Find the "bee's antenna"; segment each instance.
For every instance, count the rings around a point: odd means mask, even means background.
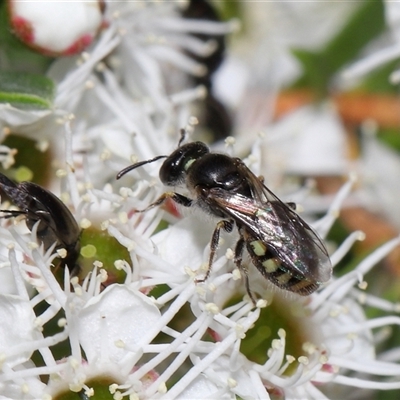
[[[178,148],[180,147],[182,143],[186,138],[187,134],[187,130],[183,128],[181,129],[180,130],[181,136],[179,141],[178,144]]]
[[[163,158],[167,158],[169,156],[163,155],[162,156],[158,156],[153,158],[153,159],[148,160],[139,162],[131,165],[121,170],[116,176],[117,181],[119,179],[128,172],[139,167],[143,165],[148,164]]]

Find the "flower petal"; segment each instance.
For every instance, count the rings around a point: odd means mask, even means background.
[[[79,339],[89,362],[98,362],[100,358],[107,357],[112,361],[116,362],[126,355],[126,348],[131,350],[138,349],[143,345],[148,343],[148,333],[160,319],[160,313],[157,307],[143,294],[123,285],[112,285],[100,295],[91,299],[84,307],[79,315],[78,323]],[[125,345],[117,347],[116,342]]]

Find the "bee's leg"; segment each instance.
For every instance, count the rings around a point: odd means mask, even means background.
[[[210,254],[209,259],[208,268],[204,277],[204,278],[200,279],[196,279],[196,283],[203,282],[207,280],[211,272],[212,264],[218,247],[221,229],[223,229],[227,232],[231,232],[233,230],[234,222],[229,220],[222,220],[218,222],[216,227],[213,233],[210,245]]]
[[[188,207],[192,206],[193,200],[190,199],[184,196],[174,192],[167,192],[163,194],[156,200],[156,201],[152,203],[144,209],[142,210],[135,210],[138,212],[145,212],[151,209],[164,203],[167,199],[171,199],[176,203],[183,206]]]
[[[89,400],[89,397],[86,395],[85,390],[86,389],[82,389],[81,391],[77,393],[79,398],[82,400]]]
[[[238,269],[244,274],[246,290],[253,304],[256,305],[256,301],[250,289],[248,274],[248,271],[246,267],[242,265],[242,258],[245,242],[245,240],[241,237],[236,244],[234,255],[234,261]]]
[[[27,213],[26,211],[14,210],[0,210],[0,212],[2,212],[6,214],[6,215],[1,216],[1,218],[5,218],[6,219],[19,216],[20,215],[26,215]]]

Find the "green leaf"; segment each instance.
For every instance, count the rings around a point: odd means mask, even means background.
[[[393,129],[388,128],[384,129],[382,127],[379,132],[378,139],[391,148],[400,152],[400,137],[398,128],[391,128]]]
[[[360,89],[368,92],[383,93],[391,93],[394,95],[398,95],[398,85],[395,85],[390,82],[389,77],[392,72],[400,67],[399,58],[371,71],[363,80],[360,85]]]
[[[219,13],[223,21],[228,21],[234,18],[239,20],[243,19],[243,15],[244,11],[242,2],[238,0],[224,1],[223,2],[214,0],[211,3],[215,8],[219,10]]]
[[[307,86],[313,88],[321,95],[325,95],[328,91],[330,80],[335,73],[347,63],[355,59],[360,53],[363,48],[373,39],[385,29],[384,7],[381,1],[364,2],[350,18],[347,23],[333,39],[320,52],[312,52],[299,49],[294,50],[293,53],[301,63],[304,69],[303,76],[296,82],[295,87],[301,87]]]
[[[55,91],[55,86],[53,81],[45,76],[39,75],[15,72],[0,72],[0,103],[10,103],[12,106],[26,110],[48,109],[52,107]]]
[[[291,53],[301,62],[303,69],[303,76],[295,83],[294,87],[310,87],[316,90],[317,93],[321,95],[325,95],[326,90],[329,78],[328,69],[325,64],[325,60],[322,58],[320,54],[311,52],[306,50],[294,49]]]

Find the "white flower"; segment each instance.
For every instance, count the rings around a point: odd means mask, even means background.
[[[55,60],[48,74],[57,84],[53,107],[43,111],[24,111],[6,104],[0,105],[0,126],[4,133],[20,134],[48,144],[58,163],[57,168],[63,168],[61,161],[62,153],[59,137],[62,133],[63,119],[74,117],[74,162],[80,179],[90,171],[93,182],[101,186],[113,179],[115,175],[132,157],[147,158],[152,154],[176,147],[176,139],[171,139],[169,133],[176,132],[187,123],[190,113],[188,106],[191,101],[205,96],[205,88],[188,88],[187,74],[205,73],[204,67],[185,53],[189,47],[192,53],[199,56],[206,56],[215,51],[215,42],[196,39],[195,34],[223,35],[231,31],[238,24],[183,19],[180,3],[127,2],[110,2],[103,17],[109,22],[88,51],[74,57]],[[165,77],[166,73],[170,78],[167,88]],[[80,167],[85,163],[85,173]],[[171,63],[177,66],[171,69]]]
[[[0,104],[0,121],[1,137],[3,141],[10,133],[17,134],[36,140],[49,140],[51,133],[56,129],[58,129],[58,125],[56,119],[61,115],[54,115],[53,110],[21,110],[9,104]]]
[[[161,317],[160,312],[150,299],[140,292],[125,285],[112,285],[100,294],[95,295],[82,291],[79,297],[71,293],[65,301],[66,328],[70,327],[69,339],[71,344],[72,350],[71,356],[58,376],[51,381],[48,386],[51,393],[62,392],[69,389],[76,391],[82,390],[88,381],[103,376],[111,380],[118,385],[125,385],[129,382],[131,372],[143,351],[143,347],[149,343],[158,331],[157,325]],[[85,353],[85,360],[81,357],[80,345]]]
[[[280,397],[290,399],[336,397],[341,384],[355,388],[400,389],[398,348],[382,356],[375,345],[389,325],[399,325],[398,305],[368,294],[363,276],[400,242],[398,237],[380,247],[349,272],[331,280],[310,296],[304,297],[285,293],[268,283],[248,260],[250,289],[258,299],[256,306],[248,298],[242,276],[233,261],[237,232],[222,234],[210,277],[200,283],[208,269],[211,233],[215,227],[215,219],[189,215],[183,218],[170,204],[141,213],[163,190],[158,180],[159,163],[150,163],[134,171],[120,183],[115,183],[114,174],[129,163],[168,154],[178,143],[178,128],[195,125],[195,119],[190,117],[189,104],[204,93],[202,89],[188,87],[184,74],[205,72],[201,66],[186,55],[183,50],[192,49],[199,55],[208,53],[214,45],[194,38],[191,33],[225,33],[232,25],[183,20],[175,3],[111,3],[106,15],[110,23],[90,50],[75,59],[57,61],[50,73],[58,82],[54,115],[64,116],[52,138],[59,145],[57,177],[62,178],[62,196],[82,229],[80,263],[83,269],[90,263],[91,272],[80,280],[66,269],[60,282],[52,264],[65,255],[62,249],[46,248],[35,238],[39,225],[23,230],[23,221],[11,227],[4,219],[0,230],[1,264],[13,281],[12,294],[2,294],[0,311],[4,320],[1,348],[0,395],[13,399],[46,399],[70,392],[91,398],[102,392],[115,398],[146,399],[204,398],[243,399]],[[306,131],[312,154],[319,129],[327,129],[329,142],[320,141],[313,166],[327,173],[344,172],[342,130],[333,111],[324,108],[321,113],[306,109],[287,119],[288,130],[300,122],[310,128]],[[353,184],[351,179],[335,197],[325,217],[311,224],[321,237],[325,238]],[[298,140],[296,154],[291,147],[286,151],[284,171],[294,171],[300,164],[302,173],[311,173],[309,147]],[[260,138],[252,142],[252,154],[245,160],[257,174],[268,170],[262,163],[263,146],[282,138]],[[338,263],[362,234],[355,231],[332,254],[333,266]],[[367,319],[365,306],[375,307],[386,313],[384,317]],[[226,141],[228,153],[236,150],[231,139]],[[118,282],[107,279],[119,273]],[[172,79],[167,86],[164,73]],[[107,247],[107,258],[100,253]]]
[[[45,54],[54,55],[69,55],[79,53],[91,43],[99,30],[103,22],[102,15],[102,9],[104,5],[103,1],[87,2],[75,2],[69,1],[63,2],[47,1],[20,2],[9,0],[10,18],[10,23],[14,32],[24,43]]]
[[[278,90],[297,79],[302,72],[298,62],[292,53],[292,49],[304,49],[310,51],[318,51],[333,37],[340,31],[347,20],[360,6],[360,4],[349,2],[335,4],[328,2],[312,2],[308,3],[298,2],[268,2],[270,3],[244,4],[248,17],[252,22],[252,29],[248,35],[257,46],[248,46],[249,37],[244,37],[243,43],[239,43],[237,51],[243,53],[243,59],[249,58],[247,65],[251,67],[250,86],[256,91],[262,88],[266,90]]]
[[[274,123],[268,125],[254,147],[260,149],[254,151],[251,160],[252,169],[267,177],[267,186],[272,188],[279,187],[281,191],[285,190],[284,182],[286,176],[302,176],[306,177],[344,175],[350,166],[347,157],[347,147],[345,131],[333,104],[326,103],[318,106],[305,106],[300,108]],[[306,204],[312,199],[305,199]]]
[[[231,107],[234,117],[234,131],[239,148],[248,149],[249,144],[255,140],[260,131],[265,132],[272,122],[274,115],[274,103],[278,92],[293,84],[302,74],[302,67],[292,51],[296,49],[315,52],[320,51],[342,28],[346,23],[361,7],[361,3],[351,2],[332,3],[328,2],[265,2],[249,3],[245,2],[242,4],[244,15],[244,21],[251,21],[251,29],[246,29],[243,35],[234,42],[225,62],[215,77],[216,95]]]
[[[251,268],[251,289],[263,294],[267,300],[259,300],[255,310],[249,299],[236,301],[227,307],[224,303],[236,293],[244,294],[244,285],[232,269],[229,251],[222,255],[225,245],[221,245],[209,281],[198,285],[193,280],[202,273],[197,268],[207,261],[209,229],[193,223],[193,217],[189,217],[155,235],[148,231],[141,238],[136,234],[146,226],[152,226],[154,216],[144,220],[134,218],[137,228],[127,237],[122,233],[127,227],[118,223],[109,226],[109,230],[121,243],[130,241],[133,270],[125,263],[121,263],[127,274],[125,284],[114,284],[102,291],[103,277],[95,267],[92,274],[81,285],[65,271],[65,290],[59,286],[39,248],[33,247],[25,249],[43,275],[48,297],[53,299],[50,308],[35,317],[31,307],[44,299],[43,294],[37,294],[29,301],[23,286],[19,285],[19,296],[27,299],[14,305],[22,309],[17,336],[11,331],[4,331],[3,340],[18,341],[18,346],[2,346],[2,359],[13,361],[7,373],[0,374],[0,393],[18,399],[24,389],[26,399],[53,396],[69,391],[95,395],[97,390],[107,390],[114,394],[136,398],[179,398],[217,396],[224,398],[268,398],[274,394],[290,399],[307,398],[320,399],[323,392],[338,393],[336,384],[380,389],[399,388],[400,382],[389,379],[398,375],[399,364],[376,359],[373,330],[400,322],[400,317],[390,316],[367,320],[362,307],[367,304],[389,312],[398,311],[398,306],[371,296],[354,286],[366,289],[363,277],[383,256],[400,243],[400,237],[388,242],[360,263],[353,271],[329,283],[321,290],[305,298],[285,295],[260,281],[255,268]],[[254,355],[242,349],[241,344],[252,331],[265,325],[271,327],[271,345],[258,344],[256,354],[264,354],[265,363],[250,361]],[[328,230],[351,186],[351,181],[341,191],[327,216],[316,225],[322,235]],[[60,308],[65,315],[58,322],[62,332],[43,337],[42,327],[56,317]],[[70,350],[64,359],[56,360],[49,347],[67,338]],[[335,265],[360,236],[356,231],[331,257]],[[170,288],[156,298],[145,296],[149,288],[164,284]],[[10,249],[10,260],[18,282],[22,282],[19,271],[23,264],[15,259],[15,251]],[[44,366],[40,367],[28,362],[35,349],[43,354]],[[293,328],[289,330],[269,322],[274,315],[282,317]],[[4,317],[13,318],[8,302],[4,302]],[[50,375],[48,385],[40,384],[39,375]],[[289,353],[288,348],[293,348],[293,342],[299,343],[296,355]],[[377,379],[362,377],[365,373],[384,377]],[[175,316],[185,323],[182,327],[174,322]],[[202,339],[208,331],[212,340]],[[159,340],[161,331],[168,340]],[[149,236],[156,247],[149,247]],[[347,371],[352,371],[357,375],[349,376]]]
[[[85,163],[95,185],[101,185],[114,178],[115,174],[133,158],[145,159],[176,147],[175,133],[188,122],[190,114],[188,106],[192,101],[205,95],[205,88],[191,88],[186,85],[182,86],[182,81],[186,81],[186,73],[196,74],[201,66],[183,52],[195,43],[194,54],[205,55],[215,50],[215,46],[194,37],[194,33],[222,35],[232,30],[232,24],[192,20],[188,21],[181,17],[178,4],[166,3],[157,4],[130,2],[126,3],[110,3],[106,16],[110,21],[110,25],[102,34],[90,53],[83,54],[75,68],[71,70],[71,62],[65,59],[56,61],[49,73],[59,82],[55,102],[56,108],[65,109],[74,114],[76,122],[73,127],[74,138],[73,142],[76,166]],[[167,92],[164,75],[177,75],[177,79],[170,79]],[[171,71],[170,62],[177,63],[177,68]],[[169,134],[173,132],[174,138]]]
[[[374,345],[371,332],[365,329],[368,323],[359,304],[353,299],[352,288],[358,281],[362,284],[362,275],[400,242],[398,238],[389,243],[360,265],[356,270],[337,281],[330,284],[320,292],[301,302],[275,294],[275,300],[282,310],[290,309],[294,304],[299,304],[300,317],[289,314],[288,318],[296,320],[295,326],[300,326],[298,333],[303,329],[309,341],[304,344],[304,355],[298,359],[300,365],[292,378],[285,377],[286,367],[295,360],[287,357],[288,363],[284,364],[284,331],[280,333],[280,341],[276,342],[263,369],[239,354],[232,353],[233,348],[237,352],[240,341],[259,316],[258,311],[250,314],[249,304],[239,303],[228,311],[219,308],[239,287],[234,275],[226,269],[229,251],[213,264],[213,273],[203,287],[188,286],[187,280],[196,277],[196,266],[208,263],[203,250],[207,239],[198,221],[194,222],[194,217],[188,217],[177,224],[157,234],[153,239],[163,260],[155,260],[154,256],[142,251],[138,253],[147,261],[143,273],[148,278],[143,281],[144,287],[165,282],[173,289],[157,299],[157,303],[163,304],[179,293],[178,297],[170,307],[178,307],[186,300],[190,302],[197,321],[207,313],[214,315],[214,321],[208,323],[218,341],[218,347],[214,348],[208,344],[207,356],[192,355],[193,369],[166,394],[166,399],[178,396],[196,377],[196,373],[201,371],[225,393],[231,391],[244,398],[264,398],[268,395],[264,386],[266,381],[268,390],[281,392],[290,398],[298,398],[306,393],[311,398],[320,398],[321,392],[310,382],[331,380],[345,382],[347,377],[335,378],[336,366],[351,365],[354,370],[362,372],[366,368],[377,373],[380,363],[374,361]],[[317,227],[325,235],[335,217],[337,210],[350,188],[350,183],[341,192],[328,215]],[[337,262],[355,241],[363,237],[356,231],[333,256],[333,263]],[[373,327],[385,326],[386,321],[369,322]],[[371,382],[371,387],[385,387],[385,383]],[[362,357],[364,362],[351,364],[350,360]],[[258,378],[258,386],[249,386],[248,382]],[[232,356],[223,363],[225,351]],[[392,365],[393,370],[388,375],[397,373],[397,365]],[[192,237],[193,226],[197,228],[196,237]],[[397,305],[391,305],[390,309],[397,310]],[[400,383],[393,383],[391,387],[398,387]],[[368,295],[359,297],[364,302]],[[274,358],[274,350],[280,355]],[[358,386],[358,381],[354,379],[354,386]],[[148,396],[156,393],[147,391]],[[193,247],[194,242],[201,245]]]

